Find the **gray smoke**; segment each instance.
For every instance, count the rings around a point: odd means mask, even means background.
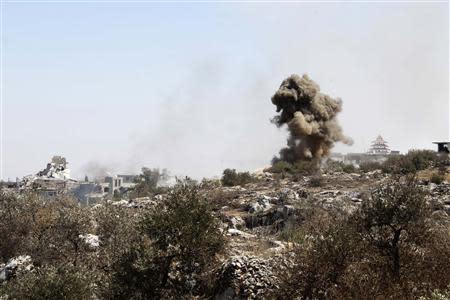
[[[286,123],[290,134],[287,143],[288,147],[281,149],[279,159],[290,162],[294,162],[298,160],[306,160],[319,159],[328,155],[335,142],[341,142],[350,145],[354,142],[350,138],[343,135],[342,129],[338,123],[336,116],[342,109],[342,101],[338,98],[333,98],[320,92],[320,87],[305,74],[301,77],[295,74],[284,80],[279,88],[272,98],[272,102],[277,108],[278,115],[271,120],[279,127]]]
[[[111,164],[104,163],[95,161],[91,161],[87,163],[82,167],[82,171],[90,180],[99,181],[103,181],[103,180],[106,176],[110,176],[115,173],[116,168]]]

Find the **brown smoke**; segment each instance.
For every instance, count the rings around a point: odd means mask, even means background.
[[[294,162],[298,160],[304,160],[319,159],[328,155],[335,142],[339,141],[349,145],[353,143],[351,139],[343,135],[342,130],[338,123],[336,116],[342,109],[342,101],[338,98],[335,99],[320,92],[320,87],[305,74],[301,77],[295,74],[289,77],[282,82],[280,87],[271,99],[273,104],[277,106],[277,112],[281,114],[274,117],[272,121],[279,127],[286,123],[290,134],[287,143],[288,147],[281,149],[279,159],[290,162]]]

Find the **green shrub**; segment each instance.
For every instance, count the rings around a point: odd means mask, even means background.
[[[93,280],[92,276],[88,270],[70,265],[62,265],[58,267],[48,266],[39,267],[20,276],[18,276],[7,282],[4,286],[0,287],[0,298],[5,295],[6,299],[25,299],[48,300],[52,300],[65,299],[72,300],[94,299],[94,289],[92,284]]]
[[[327,160],[325,163],[325,171],[328,172],[342,172],[344,163],[340,161],[336,161],[331,159],[327,159]]]
[[[393,156],[389,156],[387,160],[382,164],[382,170],[384,173],[399,174],[407,174],[412,173],[416,171],[416,168],[414,164],[410,158],[404,155],[391,155]]]
[[[33,261],[39,264],[48,264],[62,260],[73,263],[85,257],[85,243],[79,236],[90,232],[91,228],[89,212],[87,208],[80,207],[73,199],[63,198],[53,201],[46,201],[33,194],[17,196],[0,194],[0,234],[1,238],[0,249],[0,259],[5,262],[12,257],[26,253],[33,254]]]
[[[312,160],[301,160],[291,163],[285,161],[279,160],[275,160],[270,168],[270,172],[277,174],[281,174],[283,179],[286,174],[288,174],[295,177],[316,174],[319,170],[319,162],[316,158]]]
[[[434,290],[429,297],[427,297],[423,296],[418,299],[421,300],[449,300],[450,298],[450,284],[449,284],[446,289],[440,290]]]
[[[438,159],[437,153],[435,151],[429,150],[410,150],[406,155],[407,158],[410,159],[415,168],[415,170],[423,170],[434,165],[434,164]]]
[[[105,298],[138,299],[178,299],[206,295],[209,288],[209,280],[206,271],[212,269],[217,262],[216,255],[224,248],[225,240],[220,230],[218,221],[213,215],[208,203],[199,193],[199,186],[191,183],[179,182],[171,191],[168,199],[160,203],[154,210],[148,211],[137,229],[142,239],[121,256],[117,263],[113,265],[110,289],[110,295],[104,295]]]
[[[343,172],[348,173],[355,173],[356,171],[356,169],[354,165],[352,164],[344,164],[343,168]]]
[[[365,173],[377,170],[381,170],[382,168],[382,164],[378,162],[372,161],[367,161],[365,162],[361,162],[359,165],[360,170]]]
[[[319,170],[319,161],[315,159],[311,160],[301,160],[294,163],[292,172],[295,174],[307,175],[311,175],[317,173]]]
[[[283,161],[281,160],[276,162],[271,166],[270,171],[270,172],[275,173],[288,173],[292,171],[293,169],[293,165],[285,161]]]
[[[309,185],[312,187],[322,187],[325,183],[325,182],[322,176],[312,176],[309,181]]]
[[[379,299],[414,299],[429,295],[430,291],[437,289],[444,291],[450,280],[450,276],[447,271],[450,267],[450,238],[447,227],[443,227],[431,218],[431,212],[422,189],[413,178],[397,178],[387,182],[373,190],[370,198],[364,199],[360,207],[349,216],[319,214],[308,228],[301,224],[305,239],[294,248],[293,263],[286,268],[279,268],[280,287],[271,298],[286,299],[373,299],[374,295]]]
[[[437,184],[441,184],[444,180],[444,176],[440,174],[436,173],[433,173],[430,179],[430,182]]]
[[[389,156],[387,160],[382,164],[382,170],[387,173],[398,174],[407,174],[426,169],[430,167],[437,166],[442,163],[442,158],[439,157],[435,151],[429,150],[411,150],[405,155],[393,155]]]
[[[238,172],[237,173],[235,169],[225,169],[223,172],[222,179],[221,177],[221,182],[223,186],[233,186],[240,185],[242,186],[253,181],[254,179],[249,172]]]
[[[141,173],[135,180],[136,185],[131,192],[131,198],[134,198],[147,196],[151,196],[163,192],[161,191],[165,190],[157,185],[165,181],[169,178],[168,170],[164,169],[161,170],[157,168],[152,169],[143,167]]]

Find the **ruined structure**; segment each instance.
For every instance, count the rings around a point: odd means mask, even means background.
[[[46,168],[33,175],[29,175],[24,177],[17,187],[22,190],[27,190],[27,189],[35,191],[41,196],[48,198],[53,198],[59,195],[64,194],[75,187],[77,183],[77,181],[71,178],[67,160],[61,156],[53,156],[52,160],[47,164]]]

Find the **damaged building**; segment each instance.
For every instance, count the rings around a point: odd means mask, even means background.
[[[66,195],[75,197],[81,204],[88,205],[98,203],[111,198],[116,195],[123,196],[134,187],[136,175],[117,175],[105,177],[103,181],[99,182],[91,182],[86,177],[84,181],[79,181],[72,178],[68,166],[68,162],[64,156],[53,156],[49,163],[47,163],[46,167],[35,174],[26,176],[20,180],[18,179],[14,182],[3,182],[1,186],[11,192],[15,192],[19,193],[29,191],[35,192],[41,197],[48,199],[54,199],[58,197]]]
[[[70,170],[68,167],[68,163],[64,157],[60,156],[54,156],[44,169],[33,175],[25,176],[18,185],[18,190],[33,190],[39,195],[46,198],[53,198],[67,193],[77,185],[77,181],[71,178],[70,174]]]

